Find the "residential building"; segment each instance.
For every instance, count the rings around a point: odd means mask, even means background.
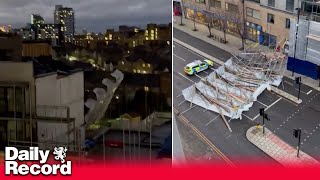
[[[226,32],[240,37],[239,28],[245,30],[244,36],[248,39],[273,48],[278,44],[283,45],[289,38],[290,18],[294,18],[297,14],[296,8],[300,6],[297,0],[223,0],[183,0],[183,5],[185,16],[186,18],[193,19],[199,23],[206,24],[208,20],[212,19],[213,27],[223,31],[226,27]],[[241,28],[243,22],[245,24],[245,28]]]
[[[51,58],[53,54],[53,50],[51,45],[50,42],[46,41],[23,41],[22,50],[22,56],[25,57],[32,57],[47,56],[51,56]]]
[[[55,47],[56,46],[60,46],[62,43],[64,38],[61,29],[61,25],[59,24],[31,24],[23,28],[19,29],[15,29],[15,32],[20,35],[23,39],[24,40],[46,40],[50,41],[51,45]]]
[[[22,40],[20,36],[18,34],[14,33],[8,33],[0,32],[0,61],[21,61],[22,47]]]
[[[77,145],[84,142],[84,138],[80,138],[77,130],[80,125],[84,123],[84,98],[84,80],[82,71],[74,70],[68,70],[56,61],[50,60],[45,66],[40,59],[36,61],[20,62],[4,61],[0,62],[0,132],[0,147],[1,151],[5,146],[17,146],[21,147],[38,146],[44,149],[51,149],[57,145],[65,146],[71,150],[75,150]]]
[[[31,24],[33,25],[44,24],[45,23],[43,17],[42,17],[38,14],[32,14],[30,15],[31,19]]]
[[[297,12],[296,8],[299,8],[298,0],[247,0],[245,3],[246,14],[245,21],[246,19],[247,38],[254,41],[274,48],[277,45],[282,45],[289,39],[290,23],[290,19],[297,17]]]
[[[64,7],[61,5],[57,5],[55,6],[54,17],[54,24],[61,24],[61,30],[63,33],[65,42],[72,42],[75,32],[75,13],[73,9],[72,8]]]

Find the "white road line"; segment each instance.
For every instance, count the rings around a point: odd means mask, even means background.
[[[179,106],[185,102],[187,100],[185,100],[180,103],[177,105]]]
[[[221,115],[217,115],[217,116],[208,122],[205,126],[207,126],[217,118]]]
[[[274,105],[282,99],[282,97],[279,98],[279,99],[274,102],[269,106],[267,106],[267,109],[266,107],[265,111],[272,107]],[[259,117],[261,115],[259,114],[253,118],[253,121]]]
[[[182,94],[183,93],[179,94],[180,95],[176,96],[177,98],[181,96]]]
[[[258,102],[263,105],[267,107],[269,107],[267,105],[257,100],[257,102]]]
[[[248,116],[244,114],[241,114],[246,117],[252,121],[255,120],[253,119]]]
[[[308,95],[313,91],[311,90],[306,94]]]
[[[191,82],[194,83],[192,80],[180,73],[177,73],[180,75]]]
[[[293,86],[293,84],[287,81],[283,81],[286,83],[292,86]]]
[[[197,105],[195,105],[190,108],[186,110],[179,114],[183,114],[195,107]]]
[[[193,74],[196,76],[201,79],[205,79],[204,78],[198,75],[199,74]]]
[[[182,61],[186,61],[186,60],[180,57],[175,54],[172,54],[179,59],[184,60]]]
[[[274,102],[269,106],[264,110],[268,110],[270,108],[282,99],[282,97],[279,98],[279,99]]]

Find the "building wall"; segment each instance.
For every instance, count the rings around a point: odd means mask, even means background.
[[[0,34],[0,61],[21,61],[22,45],[22,40],[20,36],[19,35],[9,34]]]
[[[70,109],[70,117],[75,119],[75,126],[78,127],[84,123],[84,79],[83,72],[78,72],[72,74],[68,76],[58,76],[55,74],[50,75],[36,78],[36,91],[37,95],[36,104],[40,106],[41,105],[56,106],[68,106]],[[67,142],[67,135],[65,135],[67,131],[67,125],[65,124],[54,123],[38,122],[38,135],[39,141],[50,141]],[[74,139],[73,134],[70,134],[69,143]],[[51,112],[52,117],[56,115],[54,108]],[[39,108],[38,113],[42,113]],[[50,112],[46,112],[47,116]]]
[[[34,89],[35,91],[33,73],[33,63],[31,62],[17,62],[7,61],[4,61],[0,62],[0,81],[22,82],[27,82],[29,85],[31,89],[32,109],[34,113],[35,111],[35,96]],[[26,99],[26,102],[29,102],[29,95]],[[26,103],[27,106],[26,109],[29,109],[29,105],[30,104]]]
[[[35,95],[34,90],[35,90],[34,86],[33,69],[33,63],[31,62],[17,62],[7,61],[4,61],[0,62],[0,83],[3,82],[23,82],[29,84],[29,88],[26,89],[25,96],[25,106],[21,105],[25,110],[25,114],[30,114],[30,108],[29,110],[30,104],[30,96],[31,98],[31,113],[35,113]],[[30,138],[31,133],[30,132],[30,126],[29,122],[25,121],[21,122],[15,121],[10,121],[9,119],[7,126],[8,133],[9,133],[7,138],[11,141],[14,140],[26,140],[22,138]]]
[[[283,11],[278,10],[274,8],[270,8],[263,6],[262,6],[258,3],[247,1],[246,1],[245,5],[245,9],[250,8],[261,11],[260,12],[260,19],[252,18],[254,17],[247,16],[247,12],[246,14],[246,18],[245,18],[247,22],[251,22],[259,25],[262,26],[262,31],[268,33],[277,37],[277,43],[279,43],[282,39],[281,45],[285,42],[285,38],[287,41],[289,38],[289,33],[290,29],[285,27],[286,23],[286,19],[294,18],[296,16],[292,13],[290,13]],[[284,2],[276,1],[275,5],[278,8],[286,9],[285,8],[286,3]],[[274,15],[274,24],[270,23],[267,22],[267,18],[268,14],[269,13]],[[261,1],[261,5],[262,4],[266,2]],[[266,3],[268,3],[267,0]]]
[[[27,57],[31,57],[48,56],[52,56],[52,47],[47,43],[26,43],[22,45],[24,46],[23,47],[22,56]]]

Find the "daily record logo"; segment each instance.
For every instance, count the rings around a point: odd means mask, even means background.
[[[29,150],[19,150],[14,147],[5,147],[5,175],[26,175],[28,174],[37,175],[41,174],[46,175],[57,175],[59,171],[61,175],[71,175],[71,161],[65,161],[66,156],[67,148],[63,147],[55,147],[53,153],[55,160],[60,161],[56,164],[47,164],[48,159],[50,154],[50,150],[41,150],[37,147],[30,147]],[[37,162],[41,164],[26,164],[24,163],[29,161]],[[21,163],[16,162],[20,161]]]

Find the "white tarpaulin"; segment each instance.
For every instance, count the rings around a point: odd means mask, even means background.
[[[236,70],[237,66],[233,64],[232,58],[226,62],[224,66],[220,66],[216,71],[212,73],[197,83],[183,90],[182,93],[185,99],[186,100],[205,109],[219,113],[222,112],[224,116],[229,117],[233,119],[242,119],[242,112],[247,111],[252,107],[254,101],[256,101],[258,96],[266,89],[269,89],[271,85],[279,86],[282,80],[282,76],[273,76],[273,78],[266,77],[266,74],[262,72],[256,71],[253,73],[253,78],[260,81],[261,83],[252,83],[247,82],[235,75],[225,70],[227,69],[230,71]]]

